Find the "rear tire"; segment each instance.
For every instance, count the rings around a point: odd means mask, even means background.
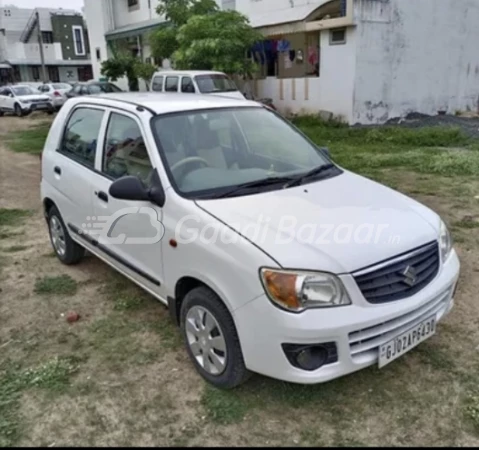
[[[54,251],[59,260],[66,265],[74,265],[80,262],[80,260],[85,256],[85,249],[72,240],[60,214],[56,206],[52,206],[48,212],[48,224],[50,239]]]
[[[225,389],[232,389],[247,381],[251,374],[246,368],[238,336],[234,322],[227,308],[214,292],[208,288],[201,286],[190,291],[185,297],[181,305],[180,320],[181,329],[188,353],[196,369],[203,378],[218,388]]]

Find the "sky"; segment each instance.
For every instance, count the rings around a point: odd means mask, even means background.
[[[80,11],[84,4],[83,0],[0,0],[0,4],[5,6],[9,4],[24,8],[46,7],[55,8],[74,9]]]

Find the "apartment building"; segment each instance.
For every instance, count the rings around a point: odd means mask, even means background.
[[[280,110],[299,113],[331,112],[349,123],[383,123],[392,118],[401,117],[411,112],[434,114],[445,111],[451,113],[460,110],[477,110],[479,106],[479,66],[475,44],[479,35],[479,2],[474,0],[329,0],[218,0],[219,7],[240,11],[248,17],[251,24],[262,32],[265,40],[251,49],[250,55],[261,67],[252,91],[259,97],[270,97]],[[126,39],[130,44],[133,52],[146,60],[152,60],[147,37],[148,32],[164,24],[164,20],[156,15],[157,0],[85,0],[85,14],[89,25],[91,46],[94,51],[93,71],[95,78],[100,77],[100,63],[109,56],[108,44],[116,39]],[[158,67],[169,63],[153,61]]]
[[[71,82],[92,79],[88,33],[82,14],[72,10],[40,8],[32,9],[19,8],[11,5],[0,6],[0,79],[4,82],[43,81],[39,36],[41,41],[46,69],[46,78],[53,82]]]

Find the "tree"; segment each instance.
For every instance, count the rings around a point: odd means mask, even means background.
[[[261,33],[251,27],[247,17],[236,11],[219,11],[213,14],[191,16],[186,23],[179,28],[177,39],[178,47],[173,56],[175,67],[179,69],[202,70],[216,70],[231,74],[238,74],[250,77],[256,68],[252,60],[246,57],[247,51],[257,42],[263,39]]]
[[[134,68],[134,71],[137,77],[143,80],[145,82],[148,92],[150,89],[150,83],[153,76],[156,70],[154,66],[150,64],[141,61],[137,61]]]
[[[196,15],[204,15],[214,13],[218,11],[218,7],[215,0],[161,0],[157,8],[157,12],[160,16],[164,16],[168,24],[151,33],[150,38],[150,43],[152,50],[152,54],[157,61],[161,61],[164,59],[170,59],[174,53],[178,48],[177,36],[179,27],[187,23],[190,18]]]
[[[139,91],[138,80],[138,76],[135,69],[138,61],[134,56],[123,53],[115,53],[113,57],[102,62],[101,70],[101,74],[104,75],[113,81],[117,81],[120,77],[126,76],[128,80],[129,90],[132,91]]]

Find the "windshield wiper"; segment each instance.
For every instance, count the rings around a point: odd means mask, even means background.
[[[272,177],[264,179],[258,180],[245,183],[238,185],[231,189],[225,192],[213,196],[212,198],[224,198],[232,196],[237,193],[245,189],[252,188],[261,187],[265,187],[270,185],[282,183],[295,181],[296,179],[292,177]]]
[[[332,169],[336,167],[334,164],[327,164],[320,166],[316,167],[305,174],[301,176],[286,184],[285,187],[286,188],[302,185],[304,181],[313,176],[316,176],[322,173]]]

